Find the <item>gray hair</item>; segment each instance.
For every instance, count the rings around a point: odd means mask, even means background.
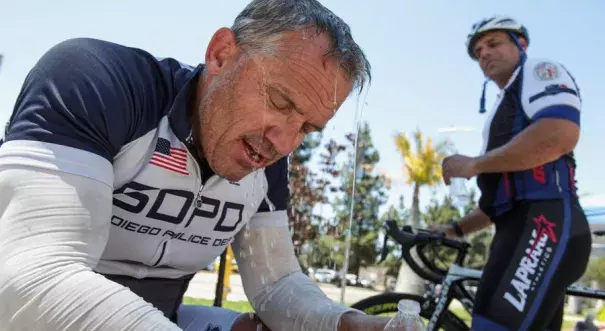
[[[340,18],[316,0],[253,0],[236,18],[231,28],[236,36],[238,45],[244,45],[253,50],[271,53],[272,45],[278,40],[281,33],[288,31],[300,31],[315,26],[317,34],[327,32],[332,40],[332,46],[325,56],[335,58],[338,62],[341,68],[361,91],[365,85],[371,81],[371,66],[362,50],[353,39],[349,26]]]

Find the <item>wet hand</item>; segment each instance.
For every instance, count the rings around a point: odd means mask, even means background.
[[[449,186],[451,178],[464,178],[468,179],[477,175],[478,175],[477,162],[475,158],[469,157],[464,155],[456,154],[445,158],[442,163],[442,175],[445,183]]]
[[[256,314],[251,314],[245,313],[240,315],[236,320],[232,326],[231,331],[271,331],[267,326],[262,323]]]

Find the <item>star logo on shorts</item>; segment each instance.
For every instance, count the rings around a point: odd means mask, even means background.
[[[553,243],[557,243],[557,237],[554,231],[554,227],[557,225],[553,222],[548,221],[545,216],[542,214],[541,215],[535,218],[534,217],[534,221],[537,225],[537,229],[538,234],[537,238],[541,238],[543,236],[542,235],[546,234]]]
[[[214,325],[210,324],[206,329],[206,331],[221,331],[221,326],[219,325]]]

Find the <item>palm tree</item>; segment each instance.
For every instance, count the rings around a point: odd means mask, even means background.
[[[432,140],[429,136],[425,140],[421,131],[418,128],[413,134],[414,150],[411,141],[405,133],[400,133],[395,136],[395,143],[404,161],[404,171],[408,184],[413,185],[413,197],[411,213],[412,219],[412,228],[420,228],[420,211],[419,202],[420,188],[424,186],[433,187],[442,182],[442,173],[441,164],[446,155],[450,144],[446,141],[434,145]],[[406,263],[402,263],[397,280],[396,290],[408,293],[420,293],[423,291],[422,286],[422,281],[409,267]]]

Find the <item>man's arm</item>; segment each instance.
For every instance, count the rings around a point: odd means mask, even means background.
[[[467,214],[459,223],[460,229],[463,235],[465,235],[479,231],[492,225],[490,218],[480,209],[476,209]]]
[[[233,244],[234,254],[237,260],[244,290],[256,312],[264,324],[274,331],[283,330],[301,331],[306,330],[329,331],[350,331],[354,330],[375,331],[382,331],[390,319],[386,317],[368,316],[361,312],[332,301],[309,277],[303,274],[296,258],[287,225],[278,227],[258,227],[250,226],[237,235]]]
[[[479,231],[492,225],[490,218],[480,209],[476,209],[467,214],[458,224],[460,231],[463,235],[467,235]],[[459,236],[455,228],[452,224],[431,224],[428,228],[432,231],[441,232],[445,233],[447,237],[454,238]]]
[[[289,197],[287,156],[265,170],[268,187],[266,198],[250,222],[235,238],[233,245],[234,255],[237,260],[245,292],[260,319],[273,331],[284,330],[299,331],[306,330],[329,331],[348,331],[355,330],[382,331],[389,318],[369,316],[343,305],[333,302],[309,277],[302,273],[299,263],[295,255],[290,233],[288,227],[287,211]]]
[[[352,310],[345,306],[333,303],[301,270],[294,249],[288,227],[287,211],[289,197],[287,156],[265,169],[267,183],[267,191],[266,198],[246,227],[237,234],[233,243],[234,255],[237,261],[245,292],[260,319],[273,331],[286,330],[299,331],[304,330],[335,331],[342,313]]]
[[[92,39],[74,39],[56,45],[42,57],[26,77],[0,149],[0,265],[0,301],[4,305],[0,311],[0,330],[179,330],[179,328],[141,298],[128,289],[109,280],[93,271],[103,253],[109,235],[114,179],[112,161],[123,146],[148,132],[147,128],[157,122],[157,115],[163,108],[161,103],[164,96],[153,78],[155,65],[143,55],[120,46]]]
[[[573,151],[579,139],[580,131],[579,127],[580,119],[581,102],[579,90],[574,80],[564,67],[554,62],[530,60],[524,66],[521,100],[525,113],[532,123],[527,128],[502,147],[495,149],[475,159],[478,173],[511,172],[527,170],[553,161],[565,154]]]
[[[554,161],[563,155],[572,151],[575,147],[579,139],[579,125],[565,119],[543,118],[532,124],[526,129],[513,138],[510,142],[503,146],[476,158],[476,168],[479,173],[512,172],[527,170]]]
[[[0,165],[0,194],[2,201],[0,208],[0,263],[2,267],[0,274],[0,329],[8,331],[27,330],[35,331],[50,330],[78,331],[83,330],[181,330],[159,311],[126,288],[108,280],[91,270],[97,263],[105,247],[109,233],[109,219],[111,215],[112,188],[107,184],[86,177],[28,166]],[[98,166],[110,166],[100,159]],[[74,158],[66,161],[76,162],[85,160]],[[13,151],[13,156],[17,158],[19,151]]]

